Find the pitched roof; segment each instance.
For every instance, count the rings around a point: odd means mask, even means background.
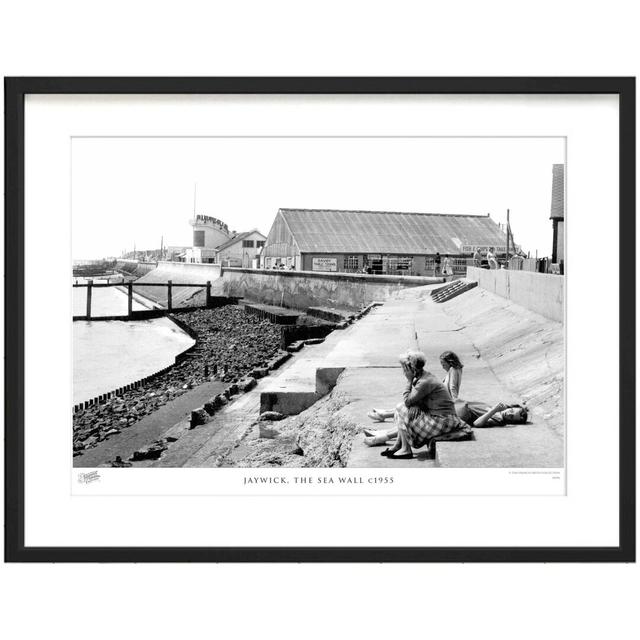
[[[550,219],[564,219],[564,164],[554,164],[552,171],[552,193]]]
[[[299,209],[279,209],[294,237],[301,252],[311,252],[416,254],[459,253],[463,245],[496,246],[506,245],[506,235],[489,216],[455,215],[428,213]]]
[[[257,233],[262,236],[262,238],[266,240],[266,237],[262,234],[256,229],[252,229],[252,230],[238,234],[222,244],[214,248],[217,252],[225,249],[255,233]]]

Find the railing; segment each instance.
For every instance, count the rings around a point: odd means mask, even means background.
[[[460,276],[466,276],[467,268],[469,266],[473,266],[473,259],[471,258],[450,257],[449,260],[453,275]],[[442,276],[442,270],[444,266],[444,259],[442,257],[438,273],[436,270],[435,258],[425,258],[425,271],[428,273],[432,273],[436,276]]]
[[[167,290],[167,302],[166,311],[171,312],[173,308],[172,301],[172,293],[174,287],[206,287],[206,300],[205,304],[208,308],[212,299],[211,292],[211,280],[204,283],[174,283],[170,280],[165,283],[136,283],[131,281],[127,282],[123,281],[115,283],[95,283],[91,280],[85,283],[76,283],[72,285],[75,288],[86,288],[86,316],[74,316],[74,320],[91,320],[92,292],[94,288],[123,287],[127,287],[127,296],[128,300],[127,315],[130,318],[134,316],[133,307],[133,290],[134,286],[149,287],[165,287]]]

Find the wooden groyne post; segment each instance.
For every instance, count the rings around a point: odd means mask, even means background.
[[[172,281],[168,279],[167,284],[167,308],[170,313],[172,310]]]
[[[128,311],[127,315],[130,317],[132,316],[133,306],[133,284],[134,283],[130,282],[127,284],[128,306]]]
[[[92,294],[92,290],[93,280],[88,278],[87,284],[86,305],[86,312],[87,320],[90,320],[91,316]]]

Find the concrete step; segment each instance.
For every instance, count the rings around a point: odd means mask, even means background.
[[[477,282],[458,280],[451,284],[433,291],[431,295],[434,302],[439,303],[445,302],[477,286]]]
[[[341,322],[348,321],[354,318],[354,314],[348,311],[335,308],[323,307],[309,307],[306,311],[307,315],[336,323]]]

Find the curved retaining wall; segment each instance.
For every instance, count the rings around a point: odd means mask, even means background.
[[[336,273],[324,273],[304,271],[284,271],[257,269],[223,268],[221,283],[225,295],[244,298],[273,305],[301,309],[312,307],[333,307],[358,310],[376,301],[383,301],[396,292],[406,288],[445,282],[444,278]]]
[[[154,273],[159,276],[166,276],[174,282],[201,283],[204,285],[208,281],[212,281],[221,276],[221,266],[218,264],[206,264],[175,262],[161,261],[157,263],[157,267]]]
[[[469,267],[467,271],[467,278],[477,282],[480,287],[550,319],[560,322],[564,322],[564,290],[565,276],[524,271],[513,271],[501,269],[492,270]]]
[[[140,277],[156,268],[156,262],[141,262],[136,260],[118,259],[116,262],[116,269],[129,275]]]
[[[175,308],[193,305],[193,296],[204,290],[207,281],[216,281],[220,276],[221,269],[220,265],[171,262],[159,262],[156,267],[136,280],[135,291],[157,305],[166,306],[167,302],[167,288],[153,287],[144,287],[144,283],[166,283],[170,280],[175,284],[185,283],[192,284],[202,283],[203,287],[174,287],[172,294],[172,301]]]

